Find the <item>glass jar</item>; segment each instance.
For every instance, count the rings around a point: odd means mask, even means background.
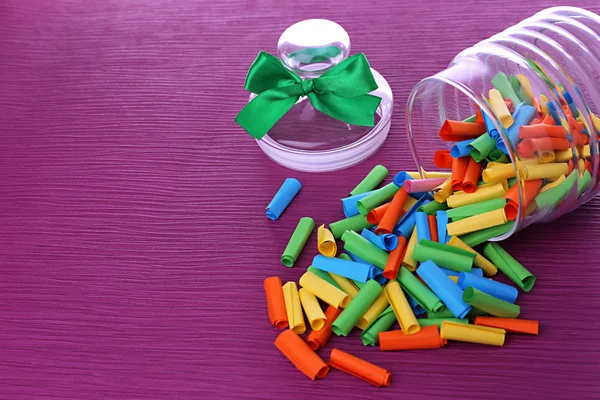
[[[513,167],[519,194],[518,215],[511,230],[492,240],[502,240],[532,223],[551,221],[573,210],[588,201],[598,193],[598,136],[600,108],[600,16],[583,9],[571,7],[556,7],[547,9],[463,51],[457,55],[446,69],[418,83],[409,96],[406,113],[407,132],[412,153],[418,169],[429,171],[438,169],[434,163],[434,153],[440,149],[449,149],[455,144],[442,140],[438,133],[446,120],[462,121],[474,115],[478,109],[486,116],[497,131],[506,148],[505,152]],[[495,115],[489,99],[490,89],[495,89],[491,80],[500,73],[530,84],[535,106],[553,115],[556,125],[562,125],[566,131],[566,148],[561,153],[561,160],[569,164],[569,175],[575,170],[574,182],[554,206],[525,207],[524,199],[524,183],[527,177],[523,166],[527,163],[518,144],[521,139],[511,140],[500,118]],[[531,151],[543,164],[543,149],[537,148]],[[569,110],[576,121],[569,120]]]

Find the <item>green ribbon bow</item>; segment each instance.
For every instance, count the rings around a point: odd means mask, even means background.
[[[260,139],[293,107],[300,97],[307,96],[314,108],[334,118],[350,124],[365,126],[374,126],[374,114],[382,99],[368,93],[378,88],[365,55],[360,53],[346,59],[319,77],[305,80],[285,68],[277,58],[265,52],[260,52],[248,71],[244,89],[259,94],[241,110],[235,119],[251,136]]]

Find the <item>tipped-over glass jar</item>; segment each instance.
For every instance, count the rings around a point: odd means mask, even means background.
[[[573,210],[591,199],[599,192],[598,142],[600,107],[600,16],[585,10],[571,7],[557,7],[545,10],[463,51],[454,58],[447,69],[418,83],[410,94],[407,106],[407,131],[412,152],[418,169],[428,171],[449,167],[455,160],[442,149],[452,150],[452,156],[469,156],[481,160],[482,178],[478,185],[502,183],[506,190],[516,184],[514,213],[507,213],[506,229],[495,231],[502,233],[491,240],[502,240],[532,223],[551,221]],[[476,137],[480,140],[472,145],[469,141]],[[467,121],[465,125],[447,121]],[[473,129],[474,123],[484,130]]]

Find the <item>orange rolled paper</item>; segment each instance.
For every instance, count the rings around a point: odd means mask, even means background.
[[[393,231],[396,224],[400,218],[403,213],[403,207],[408,195],[403,186],[396,192],[388,208],[380,222],[375,231],[376,234],[391,234]]]
[[[451,186],[454,191],[462,190],[462,185],[467,169],[469,162],[469,158],[465,157],[460,158],[454,158],[452,166],[452,182]]]
[[[576,145],[579,146],[583,146],[589,143],[589,139],[588,136],[580,132],[579,130],[573,129],[572,132],[573,139]]]
[[[568,115],[567,118],[569,126],[571,130],[583,131],[585,128],[584,124],[580,121],[574,119],[572,115]]]
[[[483,115],[480,109],[479,108],[476,110],[476,114],[475,123],[484,124],[485,122]]]
[[[437,227],[437,220],[435,215],[428,215],[428,221],[430,233],[431,241],[437,242],[439,241]]]
[[[519,208],[519,182],[509,189],[503,197],[507,200],[507,202],[504,208],[506,216],[508,220],[516,220]],[[535,180],[525,181],[523,187],[524,205],[523,209],[525,210],[531,203],[541,188],[543,182],[540,178]]]
[[[566,129],[562,126],[551,125],[542,123],[543,124],[531,125],[524,125],[519,128],[519,137],[523,139],[530,139],[550,137],[561,138],[567,138],[567,133]]]
[[[533,156],[534,152],[539,152],[555,150],[566,150],[572,147],[568,139],[564,138],[550,137],[544,137],[542,138],[524,138],[517,146],[518,153],[521,157],[530,158]]]
[[[477,163],[473,158],[469,157],[466,159],[469,159],[467,168],[463,179],[462,186],[462,190],[467,193],[472,193],[476,191],[476,187],[479,180],[481,176],[482,168],[482,163]]]
[[[451,168],[452,164],[453,157],[450,154],[450,150],[437,150],[434,155],[434,164],[439,168],[444,169]]]
[[[475,325],[485,326],[490,327],[503,329],[508,332],[517,333],[523,333],[537,335],[539,330],[539,322],[534,320],[529,320],[506,318],[487,317],[481,316],[477,316],[474,321]]]
[[[374,225],[378,224],[381,220],[387,211],[391,203],[392,202],[388,202],[388,203],[383,204],[372,210],[367,214],[366,218],[368,222]]]
[[[547,115],[543,117],[542,124],[547,125],[556,125],[554,118],[550,115]]]
[[[334,348],[331,353],[329,364],[332,367],[366,381],[378,387],[385,386],[389,386],[391,382],[391,373],[380,367],[341,350]]]
[[[486,132],[486,128],[485,124],[446,120],[439,131],[439,135],[442,140],[456,142],[476,138]]]
[[[274,326],[279,329],[283,329],[289,326],[282,287],[282,283],[279,277],[274,276],[264,279],[264,289],[266,295],[269,319]]]
[[[278,336],[274,343],[277,348],[291,361],[296,368],[302,372],[312,380],[325,377],[329,371],[329,367],[293,330],[286,330]]]
[[[535,96],[533,99],[533,105],[536,110],[536,116],[543,116],[544,114],[539,101]]]
[[[314,330],[310,333],[306,340],[306,342],[312,350],[316,351],[323,347],[327,343],[330,338],[332,334],[332,324],[342,311],[341,309],[334,307],[330,305],[325,312],[326,320],[324,327],[321,329],[316,331]]]
[[[438,324],[421,328],[421,332],[411,335],[406,335],[400,330],[396,330],[379,333],[379,339],[380,349],[383,351],[410,350],[417,349],[437,349],[442,347],[447,344],[447,340],[441,338],[439,333]]]
[[[404,257],[407,242],[405,237],[401,236],[398,236],[398,245],[394,250],[390,252],[383,274],[385,278],[390,280],[395,279],[399,270],[400,264]]]

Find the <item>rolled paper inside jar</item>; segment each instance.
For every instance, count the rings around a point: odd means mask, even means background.
[[[433,215],[428,215],[429,233],[430,231],[431,240],[435,242],[439,242],[439,239],[437,231],[437,221],[435,216]]]
[[[461,272],[457,284],[461,289],[465,290],[469,287],[472,287],[498,299],[511,303],[515,303],[518,296],[518,290],[512,286],[496,281],[474,275],[469,273]],[[493,315],[494,314],[484,309],[483,310]],[[471,304],[476,307],[478,306]]]
[[[520,313],[520,306],[499,299],[472,287],[467,287],[464,291],[463,300],[472,306],[484,311],[494,316],[506,318],[516,318]]]
[[[471,309],[471,306],[466,303],[462,300],[463,292],[445,273],[441,271],[439,267],[432,261],[426,261],[421,264],[417,270],[417,274],[421,277],[433,292],[437,295],[456,318],[464,318]]]
[[[503,329],[507,332],[516,333],[523,333],[537,335],[539,330],[539,322],[534,320],[529,320],[506,318],[502,318],[481,316],[477,316],[474,321],[475,325],[485,326],[494,328]]]
[[[434,163],[438,168],[443,169],[447,169],[451,168],[452,164],[453,157],[451,155],[449,150],[438,150],[435,152],[434,159]]]
[[[371,264],[384,270],[389,256],[387,252],[379,248],[355,232],[351,231],[346,231],[342,236],[342,240],[345,244],[345,250],[352,253]]]
[[[448,240],[447,229],[448,220],[447,211],[438,211],[436,214],[437,229],[438,237],[438,243],[447,243]]]
[[[290,329],[296,333],[301,334],[305,332],[306,328],[297,286],[295,282],[289,281],[282,287],[289,325]]]
[[[450,236],[460,236],[479,230],[501,225],[507,222],[506,215],[504,209],[498,209],[478,215],[466,218],[459,221],[452,222],[447,225],[447,231]]]
[[[440,298],[436,295],[415,276],[405,268],[401,268],[397,278],[402,287],[407,293],[418,301],[427,311],[440,312],[445,307]]]
[[[415,228],[412,233],[408,242],[401,266],[406,267],[410,271],[415,271],[417,267],[417,261],[413,257],[413,252],[415,247],[417,243],[417,232]]]
[[[387,279],[391,280],[396,278],[403,258],[406,250],[407,241],[405,237],[400,236],[396,238],[398,239],[398,244],[396,248],[390,252],[386,266],[383,272],[383,276]]]
[[[423,318],[419,319],[419,322],[423,328],[424,327],[436,326],[440,329],[443,322],[444,321],[448,321],[456,323],[467,324],[470,322],[466,319],[460,319],[447,317],[445,318]]]
[[[340,289],[331,284],[309,271],[302,275],[299,281],[300,285],[307,290],[326,303],[337,308],[345,308],[350,303],[351,299],[349,295],[345,293]]]
[[[452,166],[452,181],[451,186],[453,191],[461,190],[463,182],[469,163],[469,158],[454,158]]]
[[[581,196],[591,183],[592,180],[590,172],[588,170],[584,170],[586,171],[582,174],[580,181],[579,179],[578,184],[577,197]]]
[[[500,182],[483,186],[478,186],[476,191],[473,193],[469,193],[461,192],[455,193],[447,199],[448,206],[452,208],[456,208],[467,205],[476,203],[495,198],[502,197],[505,193],[507,188],[506,188],[504,183]]]
[[[329,371],[329,367],[293,330],[286,330],[279,335],[275,341],[274,344],[295,367],[311,379],[324,378]]]
[[[508,220],[516,220],[518,215],[519,207],[519,186],[516,185],[509,189],[503,198],[506,202],[504,208],[506,216]],[[542,185],[542,180],[540,179],[525,181],[521,187],[523,198],[523,204],[522,208],[525,209],[533,202]]]
[[[496,89],[490,89],[488,94],[489,98],[489,102],[493,112],[498,119],[501,123],[504,128],[508,128],[512,125],[514,121],[513,117],[508,109],[500,92]]]
[[[466,324],[455,323],[448,321],[443,321],[440,335],[443,339],[490,345],[497,346],[503,346],[505,338],[506,331],[502,329],[491,328],[482,326]]]
[[[485,124],[469,122],[446,120],[439,131],[440,138],[445,141],[458,142],[469,139],[473,139],[478,137],[482,134],[486,132]]]
[[[514,121],[512,125],[508,128],[506,136],[507,138],[513,146],[516,146],[519,140],[519,128],[524,125],[528,125],[534,117],[536,111],[534,107],[526,105],[521,103],[516,109],[514,113]],[[508,154],[508,144],[503,141],[499,141],[497,144],[498,149],[502,150],[506,154]]]
[[[326,317],[320,306],[318,301],[316,297],[305,289],[301,288],[299,292],[300,301],[310,325],[313,330],[318,330],[323,328],[325,324]]]
[[[455,143],[455,144],[451,149],[450,153],[452,157],[457,158],[462,157],[466,157],[470,155],[470,151],[471,149],[470,145],[473,141],[475,139],[469,139],[461,141]]]
[[[488,259],[490,259],[498,268],[501,271],[519,287],[526,292],[530,291],[534,285],[536,280],[535,276],[532,274],[516,260],[495,242],[489,242],[484,248],[484,253]]]
[[[477,162],[481,162],[485,160],[491,152],[493,150],[496,148],[496,139],[492,138],[488,133],[484,133],[484,134],[473,140],[469,145],[470,149],[470,156]]]
[[[561,175],[560,177],[553,181],[545,185],[539,190],[538,194],[540,194],[550,189],[559,185],[564,181],[566,180],[565,175]]]
[[[571,149],[571,145],[569,140],[565,138],[558,138],[549,137],[545,138],[538,138],[534,139],[530,138],[523,139],[517,146],[517,152],[520,157],[530,158],[536,153],[559,151]]]
[[[375,191],[370,191],[355,195],[345,198],[341,199],[344,215],[348,218],[360,214],[359,209],[358,211],[357,205],[358,201],[371,194]]]
[[[504,99],[510,99],[514,105],[521,103],[520,99],[515,92],[511,83],[508,78],[504,73],[500,71],[491,80],[492,85],[499,91]]]
[[[524,180],[529,180],[549,178],[557,178],[564,174],[565,175],[569,174],[569,167],[567,163],[545,163],[547,164],[535,165],[524,165],[519,168],[519,172],[523,179]]]
[[[519,128],[519,137],[522,139],[531,139],[551,137],[558,138],[567,138],[567,133],[566,129],[562,126],[551,125],[541,123],[543,124],[531,125],[524,125]]]
[[[375,225],[379,224],[379,223],[387,211],[389,207],[391,204],[391,202],[388,202],[381,205],[370,211],[369,212],[366,216],[366,220],[371,224]]]
[[[342,310],[329,305],[325,313],[326,319],[325,324],[322,329],[318,330],[312,330],[308,336],[306,342],[313,351],[316,351],[323,347],[329,340],[332,334],[331,326]]]
[[[323,271],[336,274],[343,277],[365,283],[370,279],[374,278],[377,272],[372,265],[353,261],[349,261],[339,258],[329,258],[322,255],[318,255],[313,258],[312,266]]]
[[[335,239],[339,239],[345,231],[353,231],[358,232],[365,228],[370,228],[375,225],[371,223],[362,215],[357,215],[346,219],[340,220],[330,224],[329,227],[335,238]]]
[[[481,175],[482,168],[482,164],[479,163],[470,157],[469,158],[469,163],[461,186],[462,190],[466,193],[471,193],[475,192],[479,179]]]
[[[427,192],[432,190],[436,187],[443,183],[447,178],[430,178],[432,179],[427,179],[406,181],[404,184],[404,188],[408,193],[423,192]]]
[[[382,290],[376,299],[362,316],[359,320],[356,325],[359,329],[364,330],[368,328],[381,314],[383,312],[389,307],[389,303],[385,294],[383,290]]]
[[[277,220],[288,206],[300,190],[302,186],[298,180],[294,178],[287,178],[266,208],[266,214],[269,219],[273,220]]]
[[[398,236],[391,234],[377,234],[373,231],[366,229],[362,229],[361,236],[379,248],[386,251],[392,251],[397,247],[398,243]]]
[[[488,167],[482,171],[482,178],[484,182],[489,183],[493,183],[500,182],[507,179],[515,177],[516,175],[515,167],[511,164],[502,164],[494,163],[491,167],[488,163]]]
[[[361,340],[365,346],[369,345],[374,346],[379,343],[379,333],[387,331],[394,325],[397,320],[395,315],[390,305],[361,333]],[[386,294],[382,292],[384,295]]]
[[[267,301],[267,305],[268,315],[272,325],[279,329],[283,329],[289,326],[282,286],[282,283],[279,277],[274,276],[265,279],[263,283]]]
[[[447,344],[446,340],[441,339],[437,325],[430,325],[423,328],[419,333],[411,335],[407,335],[401,330],[388,331],[379,333],[379,342],[381,351],[394,351],[405,350],[428,349],[437,349],[442,347]]]
[[[413,311],[397,280],[392,280],[386,285],[384,289],[387,298],[400,324],[402,330],[408,335],[418,333],[421,329]]]
[[[385,166],[381,165],[376,165],[367,175],[350,193],[351,196],[353,196],[371,191],[377,187],[384,180],[388,174],[388,170]]]
[[[528,78],[521,74],[517,74],[517,79],[518,79],[522,89],[530,104],[532,103],[534,98],[533,91],[531,84]]]
[[[473,263],[475,266],[482,270],[483,274],[487,277],[496,275],[497,271],[497,267],[493,263],[488,260],[458,237],[454,236],[448,242],[449,245],[475,254],[475,257]],[[474,269],[476,268],[472,268],[472,273]]]
[[[374,233],[381,234],[391,234],[394,230],[395,225],[403,214],[405,213],[403,209],[405,203],[408,197],[408,193],[406,191],[404,187],[401,187],[395,194],[387,210],[383,216],[376,229]]]
[[[438,266],[450,269],[458,272],[463,271],[471,271],[474,259],[476,255],[472,253],[456,247],[423,239],[415,247],[413,251],[413,258],[418,261],[423,262],[430,260],[434,262]]]
[[[540,209],[546,208],[551,210],[557,207],[569,194],[577,182],[578,174],[576,171],[572,171],[567,178],[555,187],[548,190],[542,191],[535,197],[535,205]]]
[[[380,205],[384,203],[393,197],[400,188],[393,183],[390,183],[386,185],[361,199],[357,203],[357,207],[361,215],[366,215],[370,211]]]
[[[381,286],[376,280],[369,280],[363,287],[358,294],[342,312],[333,324],[332,329],[335,334],[339,336],[347,336],[354,326],[358,323],[360,319],[377,298],[382,290]]]
[[[454,219],[465,218],[470,217],[481,214],[487,212],[500,209],[505,207],[506,202],[505,198],[500,197],[492,199],[459,207],[447,210],[446,213],[449,219]]]
[[[496,147],[496,142],[500,135],[497,130],[493,122],[490,118],[486,113],[483,113],[484,123],[486,127],[487,133],[494,141],[494,145],[492,150],[493,152]],[[501,154],[505,154],[503,153],[500,151]]]
[[[318,229],[317,239],[318,243],[318,251],[323,255],[327,257],[334,257],[337,252],[337,245],[334,237],[331,231],[327,229],[323,224]]]
[[[347,373],[378,387],[389,386],[391,382],[391,374],[386,370],[376,365],[335,348],[331,352],[329,363],[332,367]]]

